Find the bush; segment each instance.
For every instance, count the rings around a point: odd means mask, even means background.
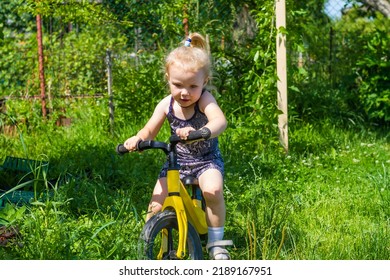
[[[390,122],[390,79],[388,73],[390,73],[390,54],[389,50],[390,40],[390,35],[387,28],[387,30],[378,29],[365,38],[366,43],[363,47],[365,53],[364,57],[359,57],[356,63],[355,72],[357,73],[358,77],[356,81],[357,87],[357,94],[364,110],[370,120],[381,122]]]

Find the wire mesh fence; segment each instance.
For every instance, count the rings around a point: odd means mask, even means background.
[[[105,38],[112,40],[112,79],[114,90],[119,85],[122,90],[130,90],[126,76],[140,74],[139,65],[156,69],[159,62],[148,54],[154,53],[158,59],[163,58],[162,52],[172,47],[187,30],[198,26],[211,25],[203,30],[214,31],[210,41],[215,42],[211,51],[221,58],[221,52],[228,50],[232,53],[239,47],[245,50],[245,44],[250,46],[247,52],[243,51],[237,55],[249,54],[257,40],[256,13],[246,4],[239,5],[234,9],[217,1],[210,1],[205,4],[199,2],[200,7],[193,6],[176,15],[160,15],[154,12],[153,16],[166,17],[163,22],[167,30],[163,32],[163,26],[158,26],[156,19],[150,26],[137,19],[132,27],[120,27],[128,41],[127,47],[116,34],[105,31]],[[324,12],[320,13],[312,7],[307,8],[303,5],[304,16],[297,18],[293,16],[295,11],[287,10],[287,19],[297,19],[297,22],[286,22],[289,29],[288,43],[289,77],[306,70],[312,78],[312,82],[321,81],[326,88],[337,88],[353,79],[352,70],[353,62],[363,49],[362,44],[366,38],[359,34],[359,27],[353,25],[353,21],[344,22],[339,19],[349,17],[354,13],[366,13],[369,20],[362,28],[370,28],[375,30],[375,22],[365,8],[350,11],[352,6],[348,0],[326,0],[322,6],[317,6]],[[106,57],[107,47],[106,42],[100,39],[101,33],[88,32],[93,37],[84,37],[86,28],[77,22],[70,24],[47,17],[44,22],[44,41],[46,92],[49,100],[54,97],[64,99],[90,97],[108,98],[108,74]],[[39,83],[37,69],[37,54],[35,38],[31,32],[24,31],[10,20],[5,23],[7,32],[3,32],[4,42],[14,40],[13,50],[2,49],[2,70],[0,74],[0,88],[2,99],[39,97]],[[226,20],[233,27],[229,30],[219,30],[228,25],[216,25],[218,15],[223,17],[219,22]],[[231,76],[231,67],[241,67],[235,65],[220,68]],[[149,76],[141,81],[146,84],[157,80]],[[169,42],[166,38],[168,31],[175,35]],[[136,15],[145,16],[139,11],[128,10]],[[123,4],[111,8],[128,9]],[[223,65],[235,63],[225,59]],[[120,13],[121,18],[127,18],[127,13]],[[205,15],[206,20],[202,21],[201,15]],[[156,34],[157,26],[161,34]],[[300,48],[296,48],[296,44],[302,44]],[[205,11],[201,14],[202,7]]]
[[[338,19],[342,16],[343,9],[344,9],[349,6],[348,5],[347,1],[343,0],[328,0],[325,2],[324,9],[325,13],[333,20]]]

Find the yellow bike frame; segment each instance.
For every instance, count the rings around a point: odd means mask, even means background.
[[[199,234],[206,234],[208,229],[206,222],[206,218],[205,214],[197,200],[191,198],[180,179],[179,170],[168,170],[167,177],[168,195],[165,200],[161,211],[167,210],[175,210],[177,218],[179,237],[178,246],[176,254],[179,259],[185,258],[186,253],[186,243],[188,232],[188,222],[191,223]],[[163,229],[161,246],[160,251],[157,257],[159,259],[163,259],[163,253],[167,251],[167,231]]]

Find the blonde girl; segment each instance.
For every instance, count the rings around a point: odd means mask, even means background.
[[[199,33],[193,33],[183,42],[181,46],[173,50],[167,57],[165,63],[165,75],[169,86],[170,94],[160,101],[156,107],[151,117],[144,127],[134,136],[124,141],[124,146],[130,151],[135,151],[139,141],[146,140],[153,140],[157,135],[166,119],[167,119],[171,129],[171,133],[186,139],[190,131],[198,130],[206,126],[211,132],[210,139],[193,143],[177,145],[178,161],[181,167],[180,177],[191,175],[198,178],[200,187],[206,202],[206,219],[208,226],[208,242],[207,247],[211,259],[230,259],[229,253],[224,247],[223,237],[226,211],[223,193],[223,185],[224,163],[218,145],[218,136],[226,129],[227,123],[225,116],[211,93],[205,89],[211,77],[211,62],[207,50],[205,40]],[[166,162],[161,170],[152,195],[148,210],[147,219],[161,210],[167,192],[166,175],[168,166]]]

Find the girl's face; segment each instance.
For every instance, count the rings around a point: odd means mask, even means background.
[[[189,107],[194,104],[200,99],[203,88],[207,82],[207,78],[202,70],[196,71],[190,71],[183,69],[183,67],[179,65],[174,64],[169,66],[168,74],[168,80],[171,94],[174,99],[181,107],[185,108]]]

